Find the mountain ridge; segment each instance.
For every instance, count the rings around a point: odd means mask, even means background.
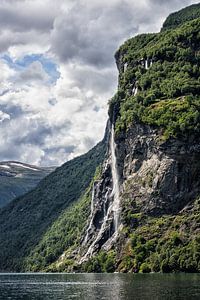
[[[0,208],[6,205],[15,198],[24,194],[36,187],[41,180],[55,169],[55,167],[39,167],[32,165],[15,161],[4,161],[0,163]]]

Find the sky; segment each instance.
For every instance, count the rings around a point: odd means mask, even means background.
[[[142,33],[159,31],[165,18],[172,12],[200,1],[178,0],[92,0],[0,0],[0,161],[15,160],[32,164],[46,166],[59,165],[87,151],[103,138],[107,117],[107,102],[116,92],[118,74],[114,59],[114,53],[125,40],[138,34]]]

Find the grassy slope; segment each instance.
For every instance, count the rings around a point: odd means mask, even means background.
[[[34,249],[50,226],[54,223],[69,205],[78,200],[80,196],[84,193],[94,176],[97,166],[101,163],[104,158],[105,152],[105,141],[103,141],[87,153],[66,163],[41,181],[41,183],[34,190],[23,196],[14,200],[7,206],[0,211],[0,245],[0,270],[12,270],[19,271],[23,270],[24,261],[32,249]]]

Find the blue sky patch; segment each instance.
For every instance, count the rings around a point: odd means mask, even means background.
[[[30,64],[36,61],[38,61],[42,64],[43,68],[45,71],[50,77],[51,78],[50,81],[51,84],[55,83],[60,76],[60,72],[58,71],[57,66],[53,61],[41,54],[37,54],[27,55],[25,56],[21,59],[14,61],[12,60],[10,56],[6,54],[6,55],[1,56],[1,60],[2,58],[8,64],[10,68],[17,70],[15,71],[20,71],[27,68]]]

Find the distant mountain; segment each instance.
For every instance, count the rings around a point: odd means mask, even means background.
[[[41,180],[55,169],[54,167],[39,167],[14,161],[9,161],[5,162],[0,162],[0,208],[4,206],[16,197],[20,196],[33,189]]]

